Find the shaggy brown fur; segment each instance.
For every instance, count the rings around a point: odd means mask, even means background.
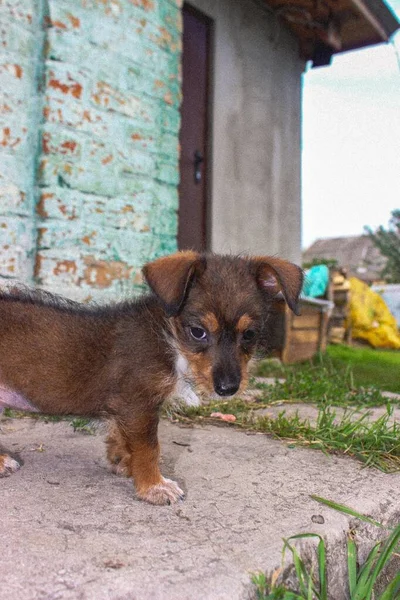
[[[188,251],[161,258],[145,266],[143,271],[152,292],[135,300],[108,306],[86,306],[39,291],[23,291],[16,289],[0,293],[0,409],[5,406],[28,408],[47,414],[67,414],[111,418],[112,425],[107,444],[107,455],[115,471],[133,478],[138,498],[157,504],[166,504],[182,498],[183,493],[175,482],[162,478],[158,467],[159,449],[157,433],[160,406],[167,397],[178,393],[195,398],[194,388],[228,397],[245,387],[247,380],[247,363],[258,347],[265,345],[269,310],[272,301],[280,291],[291,308],[295,310],[302,283],[302,271],[293,264],[271,257],[252,258],[198,254]],[[6,454],[0,454],[0,476],[8,475],[20,466]]]

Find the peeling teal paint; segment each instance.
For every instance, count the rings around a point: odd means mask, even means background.
[[[132,293],[132,289],[141,285],[140,266],[146,261],[176,249],[179,167],[178,139],[180,120],[181,3],[168,0],[48,0],[17,0],[7,12],[6,51],[0,54],[0,88],[6,92],[0,96],[0,174],[1,216],[7,219],[7,232],[0,229],[0,276],[13,276],[29,281],[34,276],[38,284],[73,297],[103,299]],[[37,86],[40,72],[44,74],[42,86]],[[9,266],[19,261],[17,268],[12,273]],[[33,110],[31,101],[33,89],[36,93]],[[2,129],[5,140],[1,146]]]
[[[38,134],[41,117],[41,95],[39,87],[43,65],[43,51],[44,39],[43,26],[44,4],[42,0],[18,0],[2,4],[1,10],[2,26],[0,35],[0,217],[2,224],[0,231],[0,278],[18,278],[32,283],[36,245],[35,213],[36,191],[36,181],[35,177],[39,138]]]

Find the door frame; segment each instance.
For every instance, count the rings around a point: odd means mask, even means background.
[[[214,20],[204,12],[194,6],[189,2],[184,2],[182,8],[182,12],[186,12],[192,15],[197,19],[206,24],[207,28],[207,40],[206,93],[206,109],[205,124],[206,128],[205,135],[205,158],[203,166],[203,171],[205,179],[204,202],[204,250],[209,252],[211,243],[212,211],[212,168],[213,160],[212,149],[213,131],[212,124],[213,106],[214,76],[214,56],[215,24]]]

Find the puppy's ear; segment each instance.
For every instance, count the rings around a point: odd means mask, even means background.
[[[195,276],[199,276],[204,272],[206,265],[205,258],[196,252],[192,251],[184,251],[160,258],[143,266],[143,273],[146,280],[152,290],[159,298],[163,302],[165,309],[169,316],[176,316],[180,311],[186,298],[192,284]]]
[[[298,300],[301,292],[304,275],[302,269],[298,266],[290,262],[274,257],[257,257],[251,260],[252,266],[255,271],[255,276],[259,287],[269,293],[274,295],[281,291],[288,305],[295,314],[299,314]]]

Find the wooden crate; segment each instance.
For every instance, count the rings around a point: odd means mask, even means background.
[[[279,357],[284,364],[288,364],[307,360],[311,358],[319,351],[325,351],[327,343],[327,334],[329,318],[333,305],[332,301],[304,298],[300,302],[301,315],[294,315],[284,302],[277,302],[274,307],[273,315],[271,315],[270,336],[269,342],[272,354]]]
[[[330,289],[330,298],[333,302],[334,306],[329,323],[328,330],[328,339],[330,343],[344,343],[351,344],[351,326],[349,323],[350,297],[350,285],[348,280],[344,271],[333,271],[331,274]]]

